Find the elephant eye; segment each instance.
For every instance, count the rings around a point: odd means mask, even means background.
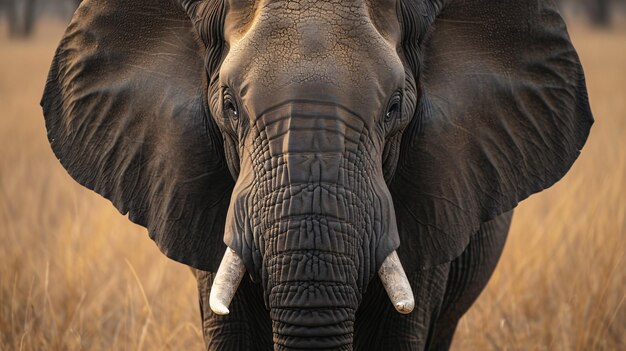
[[[387,110],[384,117],[384,121],[386,122],[390,122],[394,120],[400,116],[401,112],[401,97],[400,93],[396,92],[390,101],[388,105]]]
[[[223,110],[224,118],[235,120],[237,120],[239,116],[239,112],[237,106],[237,105],[233,97],[227,92],[225,92],[223,102]]]

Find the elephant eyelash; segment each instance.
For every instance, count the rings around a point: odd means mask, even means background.
[[[402,112],[402,96],[400,92],[396,92],[392,97],[389,102],[386,109],[384,117],[384,123],[390,123],[400,117]]]
[[[239,110],[236,101],[232,95],[227,91],[225,91],[223,99],[222,110],[224,118],[230,120],[237,121],[239,117]]]

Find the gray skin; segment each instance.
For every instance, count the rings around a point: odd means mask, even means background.
[[[549,2],[362,0],[347,1],[159,0],[86,0],[81,4],[60,45],[52,65],[42,103],[51,147],[63,165],[77,181],[107,198],[132,221],[147,227],[151,238],[168,257],[193,267],[198,281],[204,333],[209,350],[286,349],[448,349],[458,321],[484,288],[502,251],[515,205],[525,198],[552,185],[566,173],[579,154],[593,122],[580,63],[555,6]],[[244,261],[247,272],[226,316],[215,316],[207,305],[211,284],[227,245]],[[381,262],[396,249],[412,287],[417,307],[411,314],[401,315],[394,310],[376,274]]]

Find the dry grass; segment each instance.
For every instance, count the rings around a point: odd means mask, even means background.
[[[0,350],[202,349],[194,279],[184,266],[167,260],[139,228],[117,213],[108,202],[72,181],[53,156],[48,145],[38,103],[51,57],[62,29],[59,25],[49,25],[31,42],[12,42],[0,35],[0,119]],[[615,350],[626,349],[626,139],[626,30],[599,33],[578,26],[572,32],[587,72],[591,99],[597,122],[581,158],[565,179],[553,188],[524,202],[518,210],[502,261],[487,289],[460,325],[454,346],[458,350]]]

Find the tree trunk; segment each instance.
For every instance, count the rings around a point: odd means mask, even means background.
[[[611,24],[611,16],[610,9],[611,7],[610,0],[587,0],[587,10],[592,24],[596,26],[607,27]]]
[[[23,37],[21,38],[29,37],[33,32],[36,20],[36,0],[2,0],[0,3],[3,11],[6,15],[9,28],[9,35],[12,37]]]
[[[9,35],[12,37],[16,36],[18,32],[18,15],[17,8],[15,0],[4,0],[1,4],[6,15],[9,28]]]
[[[34,28],[35,20],[35,0],[23,0],[24,2],[23,19],[21,37],[27,37],[31,36]]]

